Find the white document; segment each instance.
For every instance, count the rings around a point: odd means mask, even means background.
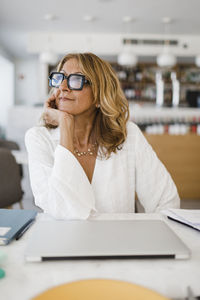
[[[194,228],[200,230],[200,210],[181,209],[166,209],[168,210],[163,210],[162,213],[173,219],[185,224]]]
[[[0,227],[0,236],[3,236],[7,234],[11,229],[11,227]]]

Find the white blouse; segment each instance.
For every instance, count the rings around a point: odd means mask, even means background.
[[[32,191],[35,198],[35,204],[56,218],[61,219],[87,219],[91,213],[131,213],[135,212],[135,191],[139,200],[147,213],[157,212],[163,209],[179,207],[180,201],[175,184],[165,167],[160,161],[140,130],[134,123],[128,122],[127,127],[128,135],[122,149],[116,154],[113,153],[109,159],[101,159],[97,157],[91,185],[85,172],[76,157],[68,150],[59,144],[60,134],[59,128],[53,129],[48,129],[42,126],[34,127],[28,130],[25,137],[25,143],[27,148],[29,160],[29,168]]]

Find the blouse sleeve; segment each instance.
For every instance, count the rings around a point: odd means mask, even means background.
[[[53,216],[58,219],[87,219],[90,214],[94,209],[95,212],[95,203],[93,191],[90,183],[83,169],[77,160],[71,152],[59,144],[55,149],[54,156],[52,153],[53,149],[46,132],[47,128],[35,127],[28,130],[25,136],[25,142],[28,153],[29,170],[31,185],[36,205],[43,209],[45,213],[51,214]]]
[[[170,175],[163,164],[158,158],[156,154],[150,145],[147,141],[142,133],[138,127],[137,129],[137,133],[135,137],[135,145],[136,167],[136,190],[139,200],[143,206],[146,212],[158,212],[163,209],[170,208],[176,208],[180,207],[180,199],[178,194],[177,189]]]

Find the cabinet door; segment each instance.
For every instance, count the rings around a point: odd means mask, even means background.
[[[200,199],[200,136],[193,134],[188,134],[183,136],[179,135],[178,136],[165,134],[163,135],[151,135],[145,134],[145,136],[157,154],[160,159],[164,164],[168,170],[172,177],[177,187],[179,194],[182,199]]]

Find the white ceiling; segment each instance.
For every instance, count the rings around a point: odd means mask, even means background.
[[[173,21],[170,27],[170,34],[185,34],[200,35],[200,0],[107,0],[0,0],[0,46],[13,56],[18,57],[22,57],[27,56],[26,49],[27,37],[29,32],[37,30],[46,31],[60,31],[68,33],[78,32],[89,33],[87,32],[104,33],[143,33],[148,34],[155,33],[160,34],[164,33],[164,27],[161,21],[163,17],[170,17]],[[44,15],[49,13],[54,14],[57,18],[53,21],[44,21]],[[131,16],[135,21],[131,23],[123,23],[122,20],[124,16]],[[84,22],[83,17],[89,15],[96,19],[92,22]]]

